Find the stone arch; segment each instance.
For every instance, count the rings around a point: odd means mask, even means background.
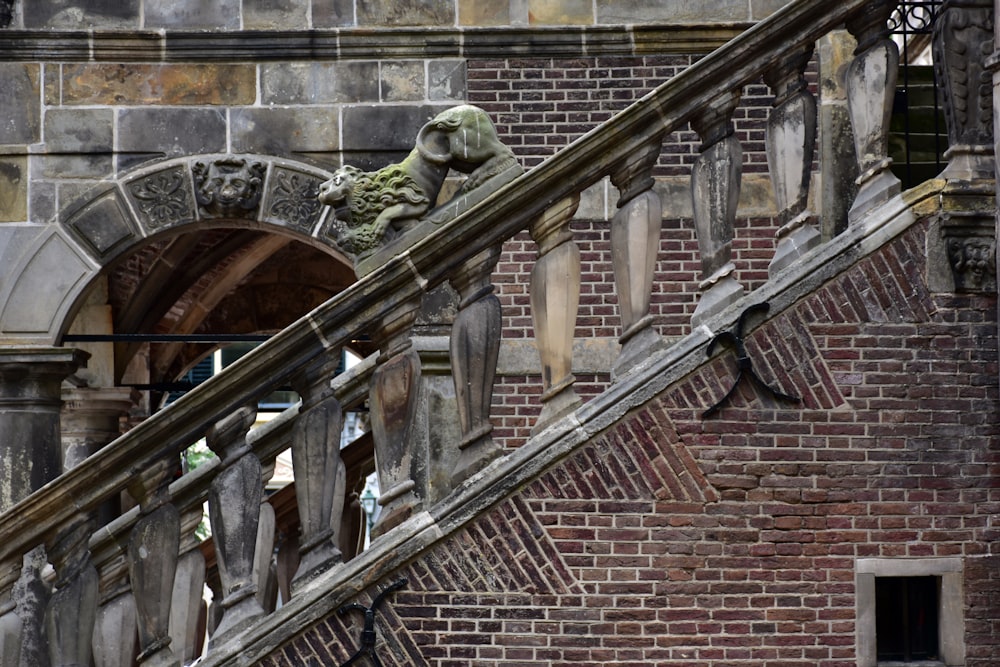
[[[327,234],[332,214],[317,200],[318,187],[331,173],[308,164],[277,157],[246,154],[205,154],[167,160],[139,168],[104,183],[58,213],[54,224],[22,226],[0,230],[0,258],[9,269],[0,282],[0,337],[9,344],[55,345],[60,341],[90,283],[117,260],[155,238],[218,227],[235,227],[287,235],[322,249],[349,267],[350,263]],[[251,185],[223,185],[215,181],[242,181],[245,175],[256,181]],[[226,187],[246,188],[235,197],[221,191]]]

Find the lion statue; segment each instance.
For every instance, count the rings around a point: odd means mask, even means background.
[[[336,170],[331,178],[320,186],[318,200],[337,209],[338,227],[335,232],[337,245],[360,260],[384,244],[415,226],[433,208],[449,170],[469,174],[458,195],[472,192],[497,175],[511,171],[520,174],[520,167],[510,149],[500,142],[494,126],[485,111],[472,105],[461,105],[442,112],[422,127],[412,151],[399,163],[390,165],[374,172],[365,172],[356,167],[346,165]]]

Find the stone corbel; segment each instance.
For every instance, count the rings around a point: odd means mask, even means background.
[[[937,229],[928,235],[928,285],[931,291],[957,293],[997,293],[995,219],[989,210],[946,210],[934,224]]]

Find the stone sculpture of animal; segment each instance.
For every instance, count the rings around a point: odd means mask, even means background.
[[[340,226],[334,231],[338,245],[345,251],[359,258],[370,254],[384,243],[413,227],[434,205],[450,169],[469,175],[459,193],[467,193],[481,186],[492,177],[517,165],[514,155],[499,139],[495,127],[484,110],[470,105],[461,105],[444,111],[420,128],[414,149],[400,162],[369,173],[348,164],[336,170],[331,178],[320,186],[319,201],[337,209]]]

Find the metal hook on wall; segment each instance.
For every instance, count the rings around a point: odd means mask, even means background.
[[[390,593],[400,589],[408,584],[408,579],[403,578],[391,584],[375,596],[370,607],[366,607],[358,603],[352,603],[339,608],[338,613],[342,616],[353,610],[358,610],[364,612],[364,623],[361,636],[361,647],[340,667],[348,667],[367,654],[375,667],[383,667],[375,650],[377,636],[375,626],[375,618],[377,610],[385,599]]]
[[[733,330],[720,332],[710,342],[706,351],[707,356],[711,356],[717,343],[729,345],[735,349],[737,356],[738,375],[733,384],[724,396],[702,414],[703,418],[709,417],[720,409],[726,401],[730,398],[745,376],[749,377],[752,384],[781,400],[793,403],[801,403],[801,398],[789,395],[765,383],[754,370],[752,361],[747,352],[744,339],[744,329],[749,316],[758,312],[765,313],[770,309],[767,301],[747,307],[741,314]]]

